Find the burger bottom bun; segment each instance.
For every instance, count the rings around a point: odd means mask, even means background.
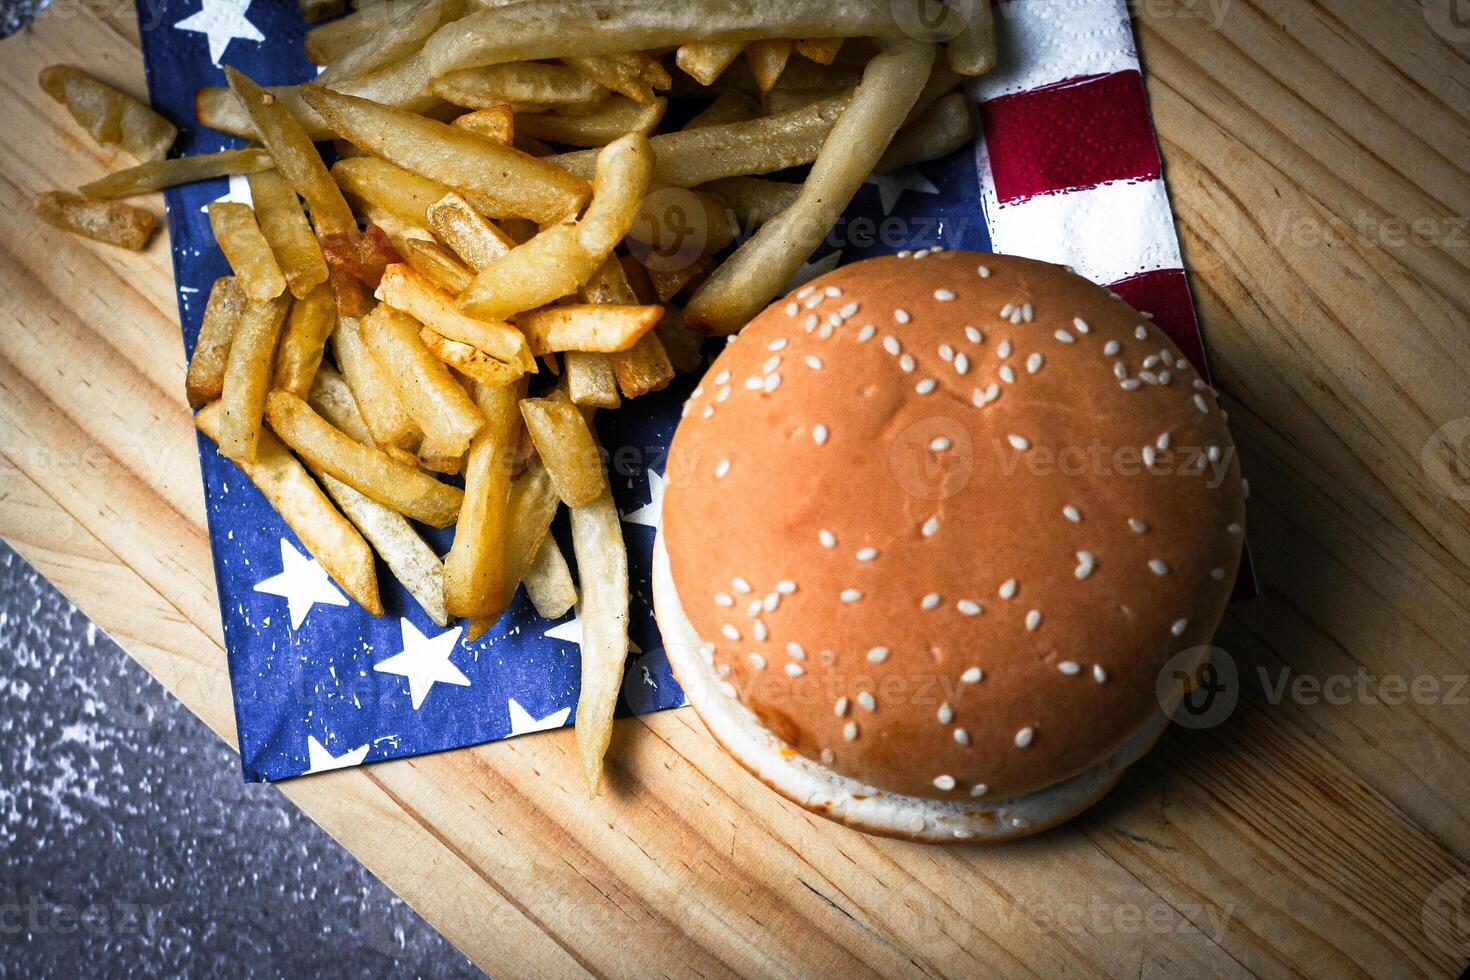
[[[1116,752],[1077,776],[1039,791],[1006,800],[942,801],[891,793],[850,778],[794,752],[766,729],[748,707],[724,691],[705,645],[686,616],[672,577],[661,530],[654,546],[652,581],[656,616],[669,660],[685,695],[717,742],[753,775],[791,801],[815,813],[864,832],[922,843],[995,843],[1030,835],[1060,824],[1095,803],[1119,781],[1124,770],[1153,747],[1170,718],[1161,710],[1124,742]]]

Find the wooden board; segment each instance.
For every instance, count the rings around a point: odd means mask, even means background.
[[[605,796],[585,801],[568,732],[296,780],[280,788],[490,974],[914,975],[931,974],[1287,975],[1454,975],[1470,961],[1470,936],[1425,899],[1464,896],[1470,851],[1470,691],[1463,685],[1470,648],[1470,508],[1420,460],[1438,427],[1470,416],[1470,124],[1466,41],[1438,36],[1418,5],[1394,0],[1140,4],[1149,89],[1213,362],[1252,483],[1251,534],[1266,598],[1233,607],[1217,640],[1240,668],[1245,694],[1230,721],[1207,731],[1173,730],[1098,808],[1062,829],[1012,846],[939,850],[872,839],[821,821],[778,799],[722,755],[687,709],[618,723]],[[139,256],[63,237],[27,216],[34,191],[78,184],[124,162],[95,147],[34,84],[40,66],[69,61],[143,92],[135,23],[63,7],[0,47],[0,283],[0,533],[224,739],[234,733],[194,440],[182,394],[183,359],[166,240]],[[1347,678],[1347,696],[1276,696],[1281,671],[1289,678]],[[1439,693],[1392,704],[1371,696],[1378,680],[1398,677]]]

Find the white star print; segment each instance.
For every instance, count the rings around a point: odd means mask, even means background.
[[[284,538],[280,540],[282,572],[258,583],[252,589],[257,592],[279,596],[287,600],[291,629],[298,629],[314,605],[318,603],[339,606],[349,606],[348,601],[316,560],[305,557]]]
[[[579,602],[573,609],[573,614],[571,619],[556,625],[544,631],[543,635],[549,638],[581,646],[583,638],[583,631],[581,619]],[[642,653],[641,648],[629,638],[629,653]]]
[[[264,36],[245,16],[251,0],[202,0],[201,10],[173,25],[179,30],[204,34],[207,38],[211,61],[218,66],[230,42],[235,38],[256,42],[264,42]]]
[[[880,202],[884,215],[889,215],[903,191],[908,190],[930,194],[937,194],[939,189],[913,167],[907,167],[890,173],[879,175],[870,175],[864,182],[877,186],[880,197]]]
[[[369,749],[369,744],[364,744],[354,749],[349,750],[340,756],[333,756],[314,736],[308,736],[309,767],[302,775],[357,766],[362,763]]]
[[[623,522],[657,529],[660,516],[665,484],[665,478],[650,468],[647,472],[650,495],[650,502],[635,510],[624,514],[621,519]]]
[[[449,660],[463,628],[457,627],[428,639],[407,618],[400,618],[400,626],[403,648],[401,652],[374,665],[374,671],[404,676],[408,679],[412,706],[417,711],[436,682],[470,687],[471,681]]]
[[[218,198],[201,206],[200,211],[207,214],[209,205],[213,203],[242,203],[253,207],[253,198],[249,186],[247,177],[243,175],[230,175],[228,179],[228,188],[227,193]]]
[[[788,292],[797,288],[809,281],[836,268],[841,259],[843,249],[837,249],[829,254],[810,262],[804,263],[786,284],[783,291]]]
[[[538,719],[530,715],[513,697],[507,701],[511,724],[510,737],[536,732],[551,730],[565,725],[571,712],[571,706],[565,707]]]

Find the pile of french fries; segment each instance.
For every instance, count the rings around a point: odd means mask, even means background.
[[[244,148],[168,160],[176,129],[145,104],[70,66],[47,68],[40,82],[98,141],[121,147],[140,162],[71,192],[47,192],[35,204],[42,220],[100,241],[141,250],[154,232],[154,215],[118,199],[224,175],[247,175],[253,202],[209,205],[210,227],[234,274],[214,282],[185,382],[198,427],[256,484],[332,578],[365,609],[381,615],[375,554],[441,627],[462,616],[473,639],[497,619],[523,584],[540,615],[557,619],[579,602],[584,635],[576,739],[589,790],[596,793],[628,645],[628,565],[592,417],[700,367],[703,338],[737,331],[781,291],[871,174],[944,155],[972,139],[972,120],[958,84],[994,64],[989,2],[978,0],[961,24],[932,0],[620,0],[619,4],[559,0],[360,0],[357,11],[308,31],[306,54],[323,69],[313,84],[268,88],[227,67],[228,87],[198,92],[198,121],[250,141]],[[568,509],[580,591],[549,528],[562,504]],[[413,525],[455,526],[452,550],[441,560]],[[671,101],[695,104],[676,127],[665,118]],[[801,183],[762,176],[810,164]],[[332,4],[301,0],[310,20]],[[331,167],[313,141],[335,141]]]

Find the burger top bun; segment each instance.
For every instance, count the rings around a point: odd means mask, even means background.
[[[1172,656],[1207,643],[1225,608],[1242,550],[1243,487],[1230,435],[1212,390],[1160,329],[1117,297],[1058,266],[1017,258],[959,252],[919,253],[846,265],[770,306],[723,351],[689,401],[670,453],[660,541],[678,601],[727,697],[738,700],[791,752],[882,792],[956,803],[1007,800],[1044,789],[1095,768],[1160,719],[1159,675]]]

